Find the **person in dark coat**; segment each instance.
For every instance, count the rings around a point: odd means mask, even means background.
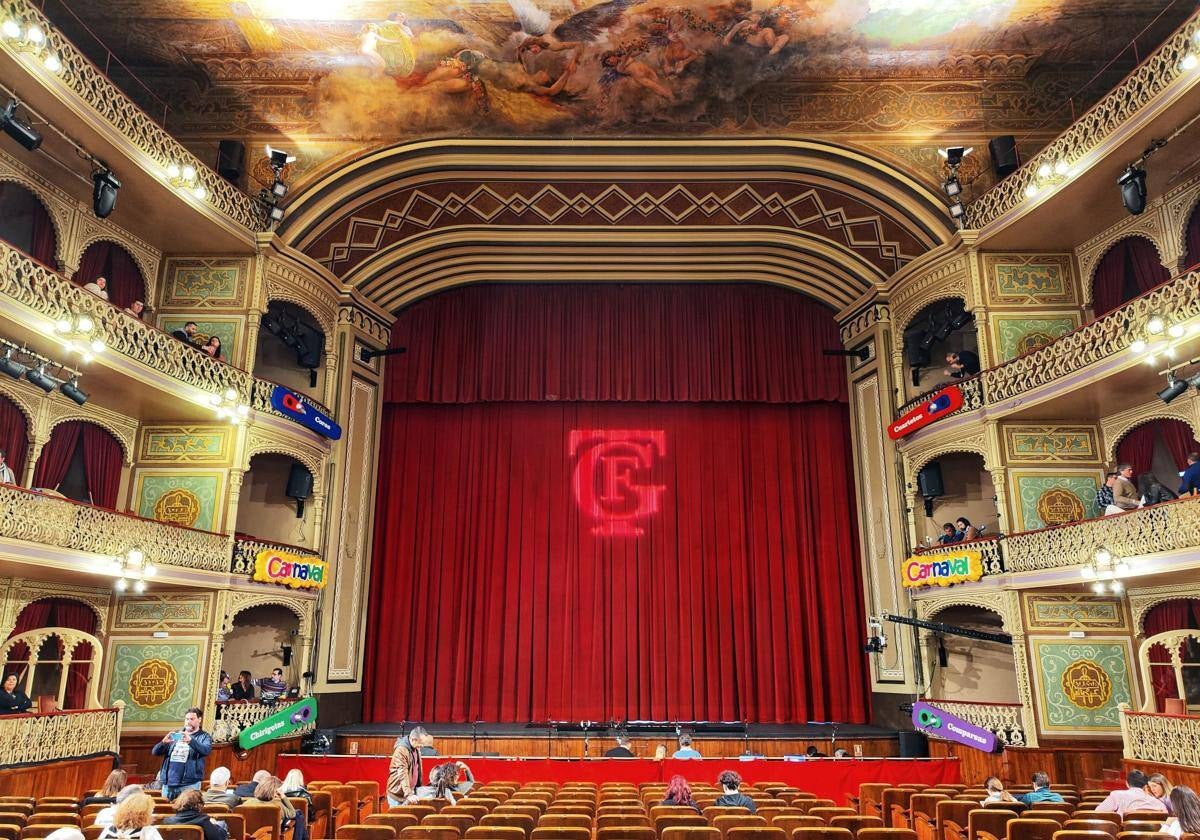
[[[17,687],[18,677],[14,672],[6,677],[0,690],[0,715],[19,714],[28,712],[32,705],[29,697]]]
[[[195,825],[202,828],[204,835],[204,840],[228,840],[228,830],[215,823],[209,814],[203,811],[204,802],[201,792],[195,789],[185,791],[178,796],[174,802],[176,813],[168,816],[163,820],[164,824],[175,825]]]

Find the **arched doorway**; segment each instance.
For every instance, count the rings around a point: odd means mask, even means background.
[[[953,298],[929,304],[917,313],[904,330],[904,375],[906,396],[911,398],[944,384],[964,378],[945,371],[950,370],[947,355],[951,353],[961,354],[958,362],[965,365],[964,374],[969,376],[979,371],[977,334],[973,316],[967,311],[963,298]]]
[[[1161,644],[1152,645],[1147,653],[1149,661],[1150,685],[1145,687],[1148,699],[1152,695],[1156,711],[1166,711],[1167,700],[1182,698],[1187,712],[1193,714],[1200,709],[1200,639],[1193,637],[1181,640],[1177,651],[1181,668],[1177,676],[1172,650]],[[1179,598],[1158,603],[1147,612],[1143,624],[1143,638],[1149,638],[1169,631],[1200,630],[1200,598]],[[1180,681],[1184,692],[1180,694]]]
[[[930,462],[923,468],[927,475],[940,476],[942,495],[929,498],[929,505],[922,495],[919,475],[913,477],[913,485],[916,490],[917,536],[919,544],[926,546],[935,545],[944,532],[943,527],[946,523],[953,524],[962,517],[982,532],[981,537],[993,536],[1001,531],[993,481],[981,454],[964,452],[945,454]]]
[[[952,634],[928,633],[925,638],[928,669],[928,697],[958,702],[985,703],[1018,703],[1020,699],[1012,646],[1004,644],[969,638]],[[1002,616],[997,612],[976,606],[957,605],[947,607],[928,618],[943,624],[990,633],[1005,633]]]
[[[1092,277],[1092,303],[1095,316],[1099,317],[1112,311],[1169,279],[1171,274],[1162,264],[1157,250],[1152,242],[1144,237],[1135,235],[1124,238],[1113,244],[1097,264]]]
[[[304,309],[285,301],[271,301],[261,321],[255,356],[254,370],[255,374],[316,398],[321,399],[324,386],[324,357],[326,346],[326,337],[317,320]]]
[[[76,501],[92,504],[112,510],[116,510],[123,469],[123,450],[119,441],[104,427],[82,420],[64,422],[55,426],[47,443],[43,447],[34,470],[33,487],[52,490]]]
[[[1158,418],[1139,425],[1130,430],[1120,439],[1115,448],[1116,463],[1129,463],[1134,469],[1139,481],[1144,472],[1153,475],[1163,486],[1172,491],[1177,490],[1180,483],[1178,473],[1186,468],[1188,454],[1200,449],[1200,445],[1191,426],[1181,420],[1170,418]]]
[[[3,453],[5,462],[13,472],[14,484],[22,483],[25,477],[24,473],[28,448],[28,423],[25,415],[18,406],[5,396],[0,395],[0,449]]]
[[[236,531],[240,533],[267,541],[296,545],[311,546],[315,519],[310,513],[311,505],[298,504],[310,501],[315,479],[308,467],[296,459],[278,453],[261,453],[253,456],[244,475],[238,505]]]
[[[31,698],[42,696],[58,697],[62,674],[63,645],[60,638],[51,637],[44,640],[39,650],[31,652],[25,644],[19,644],[10,649],[5,666],[5,674],[17,672],[20,683],[30,686],[28,693]],[[98,628],[97,614],[89,604],[70,598],[45,598],[28,603],[18,615],[10,638],[26,633],[47,628],[66,628],[95,636]],[[91,661],[93,652],[89,643],[72,650],[72,659],[79,660],[70,665],[66,679],[66,687],[62,708],[84,708],[88,684],[93,675]],[[27,683],[25,671],[31,659],[34,663],[32,676]]]
[[[264,604],[247,608],[234,616],[230,630],[225,635],[222,656],[222,668],[236,681],[240,671],[249,671],[256,684],[261,679],[270,677],[274,668],[283,669],[285,683],[297,687],[300,683],[299,665],[301,652],[298,646],[300,619],[291,609],[275,604]]]
[[[0,238],[42,263],[57,271],[57,235],[50,215],[40,198],[21,184],[9,181],[0,181]]]
[[[80,267],[72,279],[76,283],[83,286],[101,277],[107,278],[108,301],[121,309],[127,307],[135,301],[146,302],[146,284],[141,271],[132,255],[119,244],[104,240],[91,243],[80,258]]]

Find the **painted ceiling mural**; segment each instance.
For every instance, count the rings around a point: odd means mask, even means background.
[[[1132,67],[1132,50],[1087,88],[1087,82],[1160,12],[1138,43],[1143,56],[1195,9],[1196,3],[1158,0],[449,0],[46,0],[46,12],[102,67],[105,44],[168,108],[167,127],[207,157],[219,138],[292,142],[305,167],[365,146],[433,136],[556,136],[835,135],[923,169],[936,169],[936,147],[947,135],[981,139],[1003,133],[1018,134],[1029,151],[1045,142],[1073,118],[1068,99],[1079,113]],[[122,85],[153,114],[164,110],[138,83]]]

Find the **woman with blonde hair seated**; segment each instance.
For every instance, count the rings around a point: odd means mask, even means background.
[[[304,815],[298,812],[283,791],[283,781],[273,775],[260,782],[255,789],[254,798],[260,802],[273,803],[279,806],[281,810],[281,830],[286,830],[290,825],[294,824],[293,840],[305,840],[306,834]]]
[[[116,807],[112,824],[106,827],[99,836],[99,840],[162,840],[161,835],[152,824],[154,805],[153,799],[145,793],[137,793],[127,798]]]

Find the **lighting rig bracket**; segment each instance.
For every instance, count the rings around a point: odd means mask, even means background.
[[[927,630],[937,633],[955,635],[982,641],[988,641],[1008,645],[1012,645],[1012,637],[1007,634],[976,630],[964,627],[909,617],[885,613],[880,616],[883,620]]]
[[[373,349],[362,346],[359,356],[361,361],[368,364],[378,357],[403,354],[407,351],[407,347],[401,347],[378,349]]]

